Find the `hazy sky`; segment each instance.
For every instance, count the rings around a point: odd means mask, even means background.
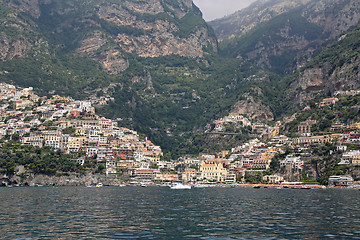
[[[220,18],[233,13],[236,11],[248,6],[249,5],[253,2],[255,2],[255,0],[193,0],[194,4],[199,7],[203,14],[204,19],[207,21],[213,20],[217,18]]]

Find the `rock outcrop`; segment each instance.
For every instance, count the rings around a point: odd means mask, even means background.
[[[94,186],[99,183],[101,183],[105,186],[117,186],[122,185],[124,181],[118,178],[114,175],[109,175],[109,176],[97,174],[89,174],[85,175],[77,174],[66,174],[63,176],[51,176],[39,174],[33,175],[35,174],[26,174],[21,176],[15,175],[14,176],[0,175],[0,186]]]
[[[211,46],[215,51],[217,48],[217,42],[215,36],[211,36],[208,27],[199,21],[200,16],[196,15],[193,10],[192,1],[185,0],[179,1],[179,5],[175,6],[164,1],[156,0],[141,2],[126,1],[122,4],[105,4],[101,5],[97,14],[99,18],[117,26],[124,26],[129,27],[124,31],[113,36],[116,43],[125,51],[141,57],[156,57],[170,55],[172,54],[189,57],[199,57],[203,55],[203,47]],[[192,30],[183,33],[184,24],[194,24],[188,22],[186,18],[201,24],[197,26],[194,25]],[[169,17],[158,17],[161,15],[165,16]]]
[[[9,39],[9,38],[6,34],[0,33],[0,61],[2,61],[11,60],[15,58],[19,58],[27,54],[28,50],[31,49],[31,43],[24,39],[13,40]]]
[[[347,63],[346,63],[340,67],[335,68],[329,76],[329,73],[331,66],[328,64],[324,66],[313,68],[309,68],[304,70],[304,71],[297,80],[290,87],[291,92],[295,94],[294,101],[295,104],[301,104],[306,102],[314,98],[318,93],[323,94],[329,95],[333,95],[336,91],[354,89],[360,89],[360,73],[358,67],[360,64],[360,59],[353,59]]]
[[[10,7],[11,7],[21,12],[23,12],[30,15],[35,18],[36,18],[40,17],[41,11],[40,13],[39,0],[5,0],[4,2]]]
[[[119,34],[115,40],[126,52],[131,53],[138,56],[145,57],[155,57],[171,55],[177,55],[189,57],[199,57],[203,56],[203,47],[207,46],[207,44],[211,44],[215,49],[216,43],[215,39],[205,44],[209,38],[208,31],[206,28],[200,28],[186,38],[182,38],[168,32],[160,30],[155,34],[151,35],[133,36],[125,34]]]
[[[274,120],[274,116],[270,108],[260,102],[255,100],[252,96],[247,95],[247,99],[245,100],[241,100],[236,103],[231,112],[234,113],[245,115],[254,120],[261,121],[272,121]]]
[[[91,58],[97,61],[102,65],[104,70],[111,74],[118,74],[124,71],[129,67],[129,63],[127,59],[123,55],[120,50],[115,47],[109,49],[101,50],[101,47],[105,46],[109,41],[103,33],[99,31],[95,31],[88,37],[82,40],[81,47],[77,49],[77,52],[87,54]]]
[[[3,12],[0,18],[1,29],[0,34],[0,61],[4,61],[11,60],[15,58],[21,58],[28,55],[31,51],[33,55],[39,53],[39,48],[46,47],[42,51],[47,54],[47,49],[46,49],[47,42],[42,39],[36,29],[35,23],[21,15],[21,13],[14,11],[11,7],[1,6]],[[24,4],[30,8],[30,1],[26,1]],[[21,9],[25,11],[21,6],[16,5],[16,7]],[[9,5],[15,7],[15,3],[14,5],[11,1]],[[37,12],[36,9],[32,11]],[[26,10],[31,11],[30,9]]]
[[[303,16],[305,16],[309,21],[318,25],[323,26],[323,32],[329,34],[329,39],[334,39],[350,29],[350,28],[359,24],[360,16],[360,2],[356,0],[321,0],[319,1],[313,1],[308,4],[303,11]]]

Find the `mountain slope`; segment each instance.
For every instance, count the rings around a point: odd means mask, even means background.
[[[256,1],[250,7],[223,19],[216,20],[210,23],[221,40],[220,45],[220,53],[224,56],[229,56],[245,62],[251,62],[266,70],[281,74],[281,77],[275,75],[266,86],[258,84],[258,91],[250,90],[246,95],[254,97],[263,104],[269,106],[276,119],[297,105],[305,103],[319,95],[331,96],[338,90],[359,89],[359,74],[358,70],[359,60],[358,44],[359,44],[358,26],[360,18],[360,2],[351,0],[291,1]]]
[[[78,51],[92,53],[110,42],[105,38],[108,37],[119,47],[125,51],[143,57],[155,57],[174,54],[182,56],[193,57],[201,56],[203,54],[202,47],[210,45],[216,49],[216,38],[212,36],[199,11],[189,0],[169,1],[151,0],[153,1],[56,1],[51,1],[50,3],[40,5],[41,13],[39,20],[40,25],[49,32],[53,29],[52,35],[53,39],[61,39],[63,42],[68,36],[68,31],[76,32],[81,28],[81,35],[71,34],[75,38],[67,45],[75,47]],[[94,40],[94,35],[99,40],[97,45],[91,44],[90,49],[88,45],[90,40]],[[99,31],[106,35],[99,38]]]
[[[291,72],[294,68],[302,66],[313,57],[316,52],[329,42],[334,40],[339,36],[349,30],[349,28],[358,24],[360,19],[360,2],[353,0],[324,0],[318,1],[313,0],[309,1],[260,1],[254,4],[247,9],[241,11],[223,20],[218,20],[211,23],[215,30],[222,40],[220,47],[223,55],[235,57],[248,61],[275,72],[280,73]],[[219,28],[230,29],[232,34],[223,33]],[[246,22],[247,23],[243,29],[237,30],[234,28]]]
[[[270,1],[268,0],[259,0],[252,4],[247,8],[239,11],[226,17],[209,22],[209,24],[213,27],[215,31],[219,41],[222,41],[232,39],[236,37],[240,37],[261,23],[266,22],[275,17],[281,14],[289,11],[306,3],[311,0],[289,0],[291,1],[275,0]]]
[[[241,93],[251,86],[247,76],[255,75],[261,70],[246,64],[241,65],[237,60],[220,58],[217,54],[217,42],[214,34],[202,18],[199,9],[189,0],[153,0],[149,1],[131,0],[126,1],[84,0],[71,1],[65,0],[7,0],[0,8],[9,12],[0,16],[2,21],[6,21],[16,14],[16,22],[26,17],[29,26],[23,29],[30,29],[34,36],[22,35],[14,40],[22,39],[26,42],[34,43],[41,42],[42,51],[35,52],[34,44],[14,57],[5,59],[0,62],[0,73],[1,80],[24,86],[33,86],[40,94],[51,94],[70,95],[77,98],[91,97],[108,99],[108,104],[98,110],[108,117],[124,119],[120,125],[133,127],[140,132],[145,133],[166,150],[183,147],[186,134],[191,134],[202,126],[229,111]],[[8,36],[12,35],[10,31],[3,31]]]
[[[193,5],[191,0],[181,0],[177,1],[163,0],[142,1],[138,0],[127,1],[83,0],[72,1],[48,0],[5,0],[0,8],[1,34],[0,50],[1,70],[7,73],[2,78],[20,85],[31,85],[44,92],[54,90],[58,93],[83,96],[84,91],[89,91],[105,86],[119,78],[114,76],[123,72],[129,68],[131,60],[135,57],[158,57],[170,55],[176,55],[194,58],[204,56],[204,48],[217,52],[217,43],[214,34],[202,18],[199,9]]]
[[[290,91],[295,98],[295,103],[300,104],[309,101],[319,94],[331,96],[337,91],[343,90],[358,89],[360,88],[360,74],[359,70],[360,62],[360,25],[357,25],[354,29],[340,37],[338,40],[329,45],[301,70],[290,87]]]

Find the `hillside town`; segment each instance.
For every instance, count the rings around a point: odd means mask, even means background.
[[[316,134],[312,133],[312,125],[316,124],[315,120],[309,119],[298,124],[296,137],[283,135],[285,124],[293,120],[295,116],[282,123],[278,121],[271,126],[264,123],[253,121],[242,115],[232,114],[214,122],[214,127],[213,131],[219,133],[226,132],[226,125],[232,124],[243,127],[248,127],[256,131],[256,137],[236,147],[213,154],[201,154],[197,156],[185,156],[172,161],[164,161],[161,148],[155,145],[145,136],[140,136],[136,131],[119,126],[117,121],[98,116],[93,105],[105,100],[94,98],[90,101],[78,101],[71,98],[54,95],[49,98],[36,95],[31,87],[21,89],[9,84],[0,83],[0,94],[1,108],[0,137],[4,139],[18,137],[21,144],[39,147],[47,146],[67,153],[79,153],[78,164],[83,165],[87,159],[91,159],[106,166],[104,171],[106,175],[126,174],[132,180],[140,182],[159,183],[177,181],[211,183],[232,183],[249,181],[249,176],[256,176],[261,173],[260,182],[276,184],[293,181],[282,174],[270,171],[275,157],[279,155],[284,156],[277,161],[280,168],[289,170],[293,172],[302,172],[310,158],[311,152],[310,148],[316,145],[334,144],[336,148],[330,152],[340,157],[337,164],[347,166],[360,166],[360,150],[349,148],[350,145],[357,146],[360,141],[360,121],[348,125],[341,123],[332,123],[329,133]],[[328,184],[346,186],[351,185],[355,182],[351,176],[331,176]],[[318,103],[316,107],[320,108],[336,104],[339,98],[327,98]],[[338,92],[336,96],[357,95],[358,91]],[[316,176],[307,175],[311,179],[316,179]],[[310,109],[306,107],[303,111]]]
[[[145,169],[149,168],[150,163],[159,162],[163,154],[161,148],[155,145],[145,137],[141,138],[137,132],[123,127],[118,127],[117,122],[99,116],[95,114],[95,109],[90,101],[76,101],[68,97],[62,97],[55,95],[50,98],[40,97],[35,94],[32,88],[17,89],[15,86],[7,84],[0,84],[0,98],[2,102],[1,111],[0,137],[18,135],[22,144],[38,147],[48,146],[56,150],[60,150],[66,153],[83,153],[84,156],[76,160],[83,166],[85,158],[95,159],[100,163],[106,163],[106,174],[116,173],[117,168]]]

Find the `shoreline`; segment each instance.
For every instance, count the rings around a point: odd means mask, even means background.
[[[21,177],[17,175],[12,176],[0,175],[0,187],[10,187],[43,186],[51,187],[52,186],[81,186],[86,187],[95,186],[99,184],[103,186],[122,186],[126,185],[133,186],[168,186],[172,182],[154,182],[150,181],[144,184],[144,181],[139,180],[127,181],[114,175],[90,174],[83,175],[81,174],[71,174],[67,176],[51,176],[38,174],[28,174]],[[328,186],[316,184],[265,184],[235,183],[224,184],[222,183],[203,183],[200,182],[196,183],[186,183],[195,188],[200,187],[237,187],[260,188],[276,188],[305,189],[342,189],[351,188],[358,189],[359,185],[347,186]]]

